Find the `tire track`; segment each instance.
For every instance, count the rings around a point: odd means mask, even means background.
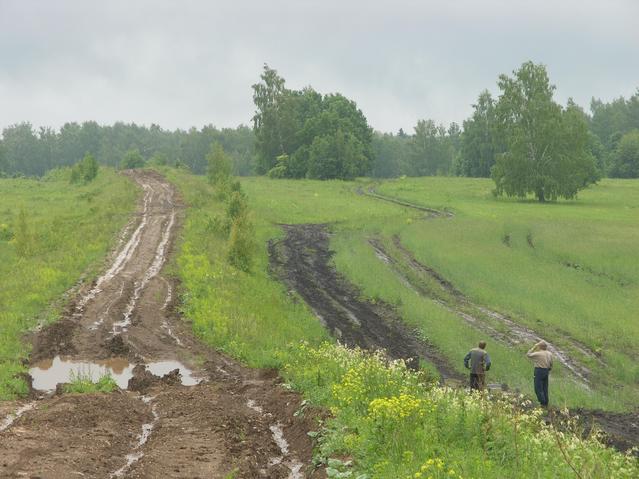
[[[417,367],[420,358],[433,363],[444,378],[456,378],[461,377],[438,350],[432,345],[420,339],[417,333],[409,329],[390,306],[378,302],[374,303],[362,299],[359,291],[334,269],[331,263],[332,253],[329,249],[329,236],[326,225],[307,224],[305,225],[283,225],[286,234],[283,240],[270,242],[268,246],[271,268],[288,286],[299,294],[312,309],[325,327],[339,340],[349,346],[356,346],[371,350],[383,349],[392,359],[404,359],[412,367]]]
[[[543,340],[547,342],[549,349],[561,364],[567,368],[576,380],[584,386],[589,387],[590,382],[588,378],[590,370],[552,342],[544,338],[534,331],[518,323],[508,316],[480,305],[474,303],[437,272],[431,268],[417,261],[412,253],[403,246],[398,236],[393,236],[393,245],[398,253],[399,257],[392,256],[379,239],[371,238],[369,242],[378,257],[392,269],[394,273],[419,294],[435,301],[444,308],[460,317],[474,328],[488,335],[497,341],[512,347],[522,344],[530,344]],[[588,357],[604,364],[595,354],[584,345],[569,338],[563,339]],[[429,279],[439,285],[443,294],[437,292],[428,286],[424,279]],[[499,330],[492,326],[486,318],[490,318],[501,326]],[[404,268],[408,268],[413,274],[407,274]]]

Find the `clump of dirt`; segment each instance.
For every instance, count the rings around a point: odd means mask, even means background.
[[[112,337],[107,339],[104,344],[104,348],[107,350],[112,357],[127,357],[130,352],[130,348],[124,341],[121,334],[117,334]]]
[[[347,345],[372,350],[384,350],[392,358],[406,360],[409,365],[415,367],[420,359],[434,363],[443,378],[460,376],[443,356],[433,345],[419,339],[418,333],[409,329],[392,307],[380,301],[374,302],[362,299],[362,294],[357,288],[336,271],[331,262],[333,252],[329,250],[329,235],[326,225],[306,224],[302,225],[283,225],[286,235],[282,240],[269,242],[269,251],[271,267],[289,287],[296,291],[311,307],[319,319],[335,337]]]
[[[134,367],[132,372],[133,376],[128,382],[127,389],[131,391],[136,391],[142,393],[146,393],[151,387],[159,382],[160,378],[147,370],[145,365],[139,364]]]
[[[49,325],[37,334],[32,335],[32,351],[30,357],[31,363],[57,356],[69,356],[77,353],[76,348],[72,341],[73,334],[77,327],[77,323],[72,318],[63,318],[58,321]]]

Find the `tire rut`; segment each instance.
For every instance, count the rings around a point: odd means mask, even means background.
[[[552,342],[544,338],[533,330],[523,326],[507,315],[474,303],[440,274],[431,268],[417,261],[412,253],[402,245],[399,236],[393,236],[393,245],[398,256],[393,256],[384,246],[381,240],[377,238],[370,238],[369,242],[378,257],[392,269],[395,274],[420,295],[433,300],[449,311],[457,315],[474,328],[486,334],[497,341],[511,347],[523,344],[533,344],[543,339],[548,343],[549,349],[563,366],[567,368],[575,380],[588,387],[590,383],[588,377],[591,371]],[[569,338],[561,338],[566,342],[586,356],[604,365],[603,361],[584,345]],[[441,292],[434,291],[424,279],[428,279],[441,288]],[[404,268],[408,268],[412,274],[407,274]],[[492,324],[499,324],[499,329]]]
[[[293,290],[303,298],[326,328],[340,341],[349,346],[355,346],[370,350],[383,349],[392,359],[404,359],[410,367],[416,367],[419,359],[433,363],[444,378],[459,378],[460,376],[437,349],[419,338],[416,332],[409,329],[393,309],[387,304],[362,299],[359,291],[334,269],[331,263],[333,252],[329,250],[329,233],[326,225],[305,224],[301,225],[282,225],[286,234],[282,240],[270,242],[268,247],[272,271]]]

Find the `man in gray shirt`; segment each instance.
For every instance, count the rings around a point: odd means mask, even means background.
[[[551,352],[547,350],[547,343],[542,340],[535,344],[527,353],[527,357],[533,361],[535,367],[534,372],[534,386],[536,395],[542,407],[547,407],[549,400],[548,386],[550,369],[551,371],[553,361]]]
[[[473,348],[464,358],[464,364],[467,369],[470,369],[470,389],[483,390],[485,386],[485,371],[490,370],[491,362],[489,355],[485,350],[486,345],[486,341],[480,341],[477,348]]]

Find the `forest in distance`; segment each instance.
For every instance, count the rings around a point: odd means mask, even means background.
[[[412,131],[384,132],[375,131],[355,102],[339,94],[322,95],[310,87],[290,91],[276,71],[265,65],[261,82],[253,86],[256,111],[252,126],[241,125],[234,128],[220,128],[210,125],[199,128],[167,130],[156,124],[148,126],[119,122],[112,125],[101,125],[94,121],[70,122],[57,129],[42,126],[37,128],[27,122],[14,124],[3,129],[0,141],[0,177],[38,177],[55,168],[74,165],[89,153],[102,165],[118,167],[126,154],[139,154],[145,163],[159,165],[184,166],[197,174],[204,174],[207,168],[206,157],[213,143],[219,143],[232,160],[232,173],[239,176],[262,174],[281,177],[340,178],[366,176],[389,178],[404,176],[449,176],[490,177],[496,158],[507,150],[499,115],[500,97],[496,98],[486,89],[479,94],[471,116],[460,125],[454,122],[447,126],[430,119],[419,120]],[[593,159],[595,169],[589,176],[632,178],[639,176],[639,90],[627,99],[621,96],[608,103],[593,98],[588,112],[570,100],[564,110],[587,127],[584,150]],[[348,166],[321,168],[317,164],[331,165],[325,158],[340,156],[352,158]],[[269,94],[279,98],[276,110],[264,102]]]

